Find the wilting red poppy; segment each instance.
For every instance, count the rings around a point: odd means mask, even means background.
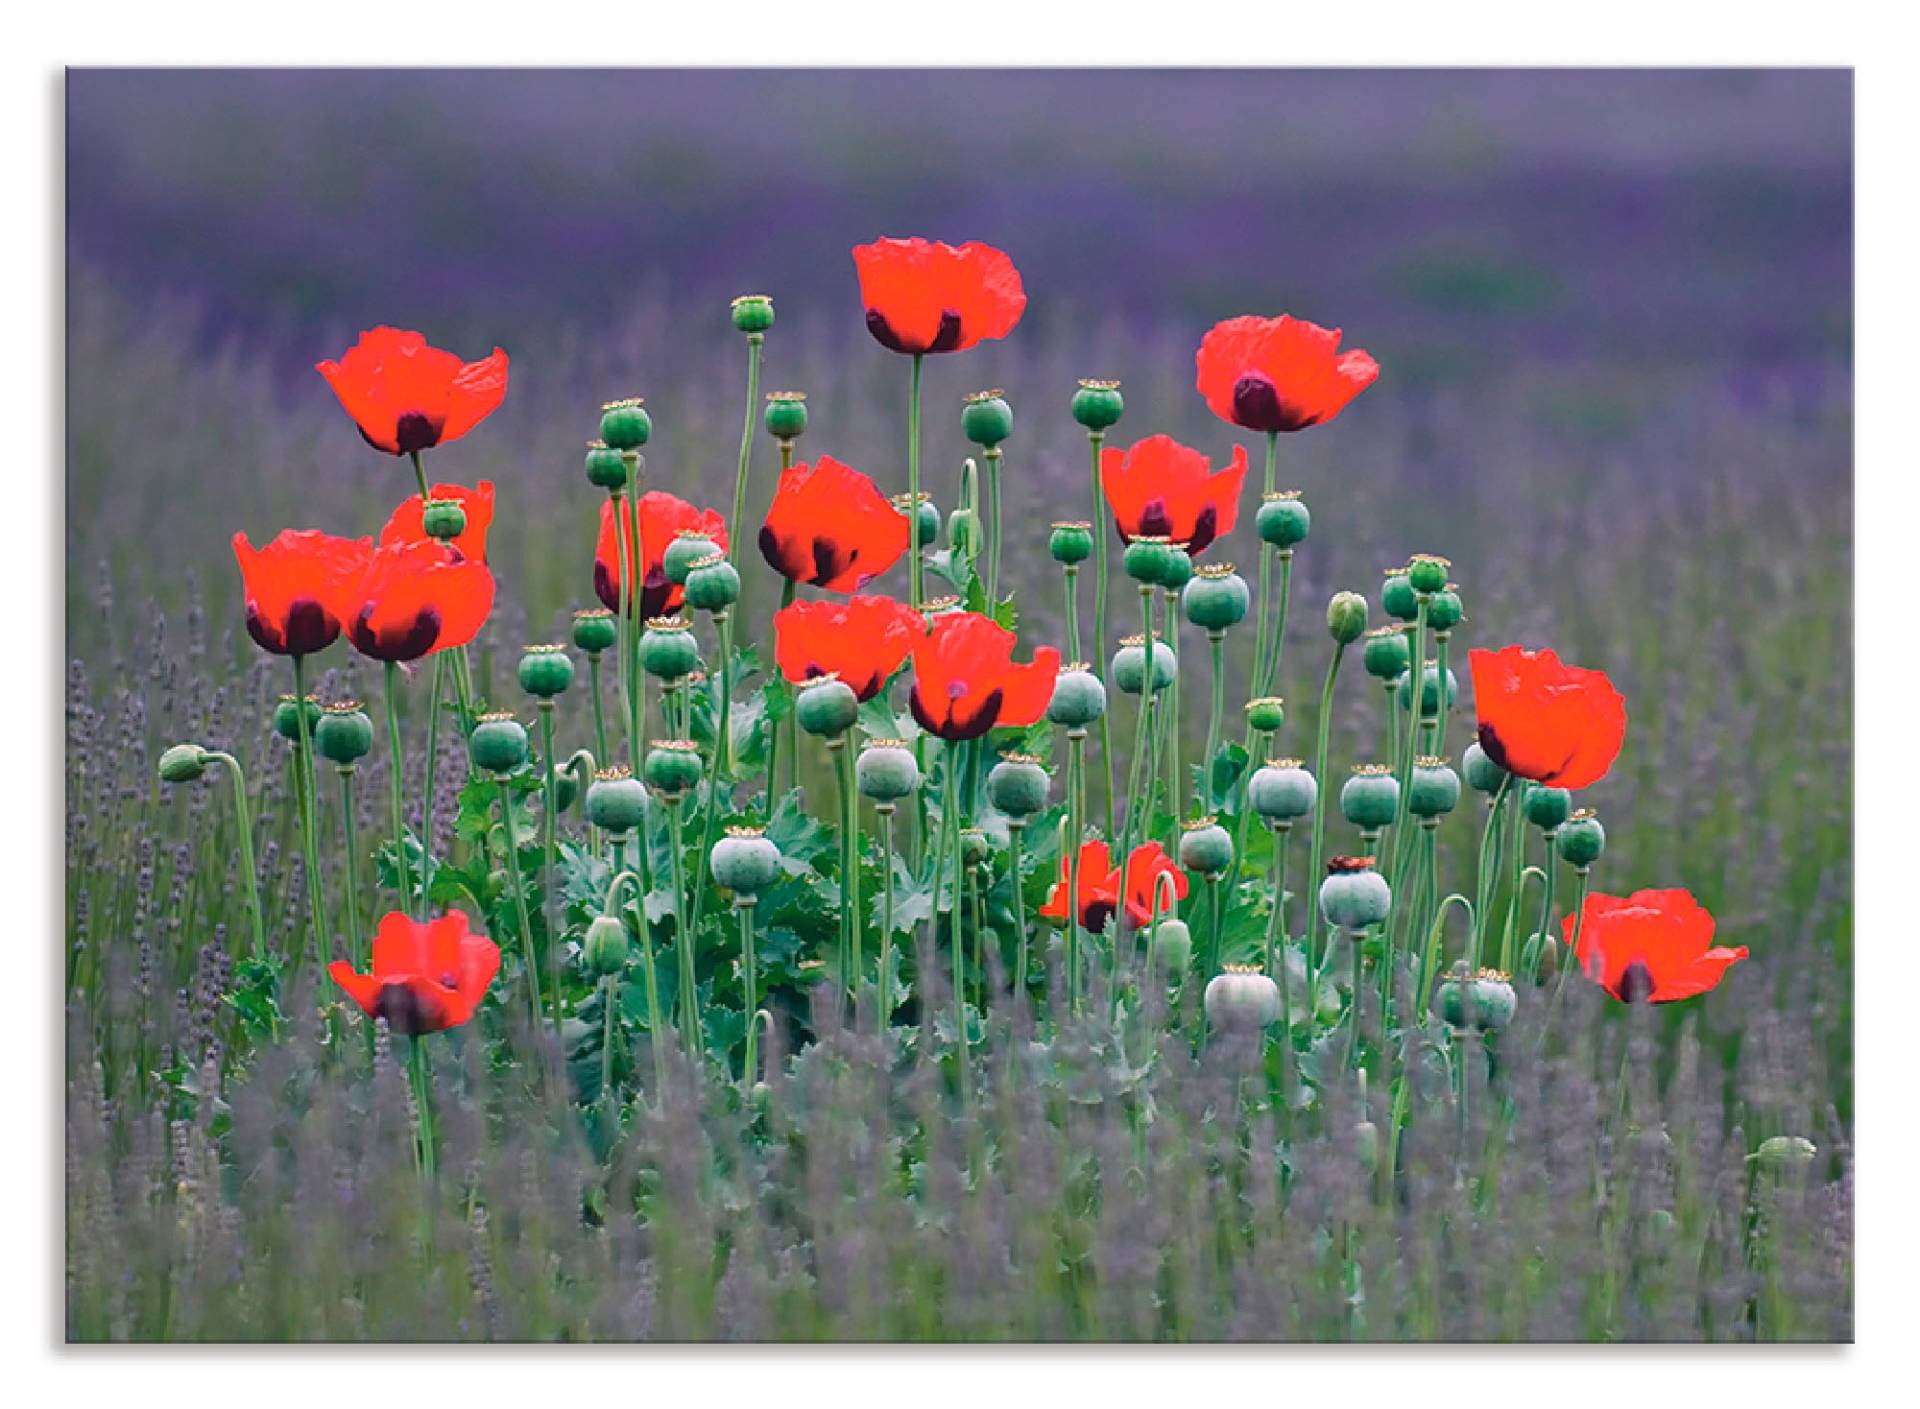
[[[417,923],[402,912],[390,912],[381,920],[372,945],[371,974],[359,974],[348,961],[336,961],[329,966],[330,977],[371,1017],[385,1017],[393,1031],[415,1036],[465,1024],[473,1015],[499,968],[500,952],[494,941],[470,932],[466,914],[454,910],[428,923]]]
[[[725,551],[729,544],[725,522],[718,512],[696,507],[664,491],[648,491],[637,500],[640,543],[640,614],[642,619],[671,613],[683,602],[684,588],[668,581],[663,566],[665,550],[683,530],[697,530]],[[616,613],[620,610],[620,548],[615,536],[614,501],[608,500],[602,504],[594,567],[594,590],[603,604]],[[634,553],[629,545],[627,563],[630,582]]]
[[[455,501],[461,505],[466,517],[466,528],[450,542],[464,556],[485,562],[487,534],[493,518],[494,504],[494,484],[484,479],[473,489],[450,483],[435,483],[429,490],[430,499]],[[424,525],[424,500],[417,493],[402,501],[381,531],[378,542],[383,546],[397,543],[429,541]]]
[[[1206,334],[1196,354],[1197,387],[1214,414],[1235,425],[1262,432],[1292,432],[1329,421],[1379,376],[1379,364],[1362,349],[1339,353],[1341,332],[1285,315],[1271,319],[1245,315],[1218,323]]]
[[[1176,861],[1155,842],[1146,842],[1132,851],[1125,869],[1126,905],[1129,918],[1136,927],[1148,924],[1163,901],[1165,888],[1158,884],[1160,875],[1169,874],[1173,877],[1172,890],[1176,899],[1185,899],[1189,890],[1188,878],[1178,867]],[[1117,896],[1122,876],[1116,873],[1114,885]]]
[[[355,595],[347,621],[350,641],[363,654],[383,661],[410,662],[438,650],[463,646],[472,640],[488,617],[495,593],[495,581],[483,561],[462,557],[456,549],[430,540],[386,545],[374,552]]]
[[[340,358],[315,364],[367,441],[376,448],[397,455],[416,452],[460,438],[500,405],[508,380],[508,355],[498,347],[485,359],[465,364],[455,354],[429,346],[421,333],[382,326],[362,333],[357,344]]]
[[[935,618],[927,635],[917,640],[913,653],[914,682],[910,695],[910,710],[924,729],[951,743],[980,737],[995,727],[1020,727],[1034,723],[1046,712],[1058,673],[1059,653],[1051,647],[1038,648],[1030,665],[1012,663],[1015,634],[978,613],[957,612]]]
[[[1685,889],[1643,890],[1624,898],[1598,893],[1588,894],[1578,926],[1577,958],[1583,971],[1619,1001],[1664,1003],[1692,997],[1715,987],[1728,967],[1748,957],[1748,947],[1714,947],[1715,919]],[[1568,942],[1573,943],[1577,917],[1568,914],[1561,927]]]
[[[1239,498],[1248,466],[1245,447],[1235,446],[1230,464],[1214,473],[1207,456],[1163,434],[1143,439],[1125,450],[1110,447],[1101,452],[1101,485],[1122,538],[1165,537],[1184,545],[1194,556],[1235,527]]]
[[[862,702],[872,698],[881,691],[927,630],[923,615],[907,605],[887,596],[855,595],[844,601],[793,602],[774,615],[776,661],[785,678],[796,684],[829,673],[851,687]]]
[[[1068,918],[1067,891],[1070,879],[1075,883],[1079,925],[1090,931],[1101,931],[1117,907],[1118,874],[1112,865],[1110,848],[1104,840],[1096,838],[1083,843],[1079,853],[1076,875],[1070,876],[1071,862],[1066,856],[1061,859],[1059,880],[1050,891],[1040,913],[1043,917],[1064,921]]]
[[[231,541],[243,577],[248,633],[264,650],[281,655],[310,655],[333,643],[356,602],[353,597],[373,551],[370,539],[344,539],[313,530],[283,530],[266,547],[254,548],[244,533],[236,533]]]
[[[1625,702],[1602,671],[1564,665],[1553,650],[1534,651],[1511,645],[1496,652],[1477,648],[1469,653],[1481,746],[1493,761],[1517,776],[1569,790],[1587,787],[1603,778],[1621,749],[1626,727]]]
[[[964,351],[982,340],[1005,337],[1019,321],[1027,302],[1020,276],[1007,253],[975,241],[955,247],[917,237],[908,239],[886,238],[853,249],[869,331],[886,349],[913,354]]]
[[[788,579],[836,592],[857,591],[894,564],[908,547],[908,519],[861,473],[824,454],[812,466],[801,462],[782,472],[777,491],[758,538],[761,554],[772,568]]]

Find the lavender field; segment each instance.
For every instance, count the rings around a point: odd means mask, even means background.
[[[68,78],[66,1160],[67,1333],[72,1340],[493,1339],[1846,1340],[1853,1334],[1852,86],[1844,73],[1036,73],[74,73]],[[1530,983],[1486,1062],[1388,1035],[1405,994],[1330,983],[1341,1078],[1316,1040],[1313,1100],[1280,1100],[1295,1037],[1200,1031],[1200,982],[1147,987],[1138,1004],[1058,1013],[1059,947],[1037,952],[1032,994],[983,982],[971,1040],[954,1041],[943,916],[901,933],[916,997],[890,1029],[819,982],[802,919],[770,944],[765,1081],[730,1082],[656,1037],[627,978],[617,1060],[602,987],[570,979],[566,1022],[534,1024],[511,977],[434,1052],[438,1182],[420,1177],[420,1108],[397,1035],[364,1020],[308,958],[309,888],[377,915],[394,892],[384,736],[354,777],[358,855],[331,839],[310,876],[277,703],[290,678],[250,640],[230,537],[302,526],[373,535],[414,484],[405,460],[370,451],[312,365],[387,322],[469,357],[510,352],[511,390],[482,428],[428,454],[432,478],[497,485],[493,613],[470,649],[477,696],[533,719],[515,664],[593,605],[599,498],[579,468],[606,400],[646,396],[648,485],[727,511],[741,434],[744,356],[729,299],[773,296],[760,388],[807,392],[802,458],[827,453],[904,491],[905,360],[868,337],[849,248],[887,233],[994,243],[1018,262],[1030,301],[1011,337],[927,362],[920,475],[943,509],[961,496],[963,395],[1003,387],[1018,420],[1005,448],[1002,592],[1016,598],[1021,660],[1067,632],[1047,524],[1092,515],[1086,432],[1068,412],[1079,378],[1119,378],[1127,411],[1110,444],[1164,432],[1222,462],[1248,435],[1212,416],[1194,387],[1194,347],[1218,319],[1284,311],[1342,329],[1383,371],[1336,421],[1280,440],[1279,483],[1304,491],[1314,527],[1293,560],[1279,753],[1312,756],[1335,592],[1367,596],[1412,552],[1446,554],[1464,600],[1450,754],[1474,737],[1467,647],[1545,646],[1611,677],[1630,719],[1619,761],[1577,800],[1607,823],[1596,888],[1687,887],[1749,958],[1697,999],[1621,1004],[1576,972],[1558,1009]],[[472,811],[467,746],[450,725],[427,756],[425,671],[405,684],[404,827],[439,858],[537,855]],[[170,787],[155,764],[185,740],[245,764],[275,988],[270,1001],[242,960],[247,885],[225,776]],[[756,431],[734,622],[765,649],[782,585],[752,546],[777,482],[778,449]],[[828,754],[806,753],[787,836],[812,839],[818,896],[842,895]],[[1381,690],[1350,659],[1328,717],[1337,776],[1381,753]],[[990,958],[1058,878],[1061,845],[1036,847],[989,889]],[[607,887],[585,844],[541,936],[557,963]],[[1473,894],[1487,799],[1469,792],[1438,842],[1444,886]],[[380,664],[341,647],[310,663],[320,699],[383,700]],[[1198,764],[1206,731],[1205,640],[1189,629],[1179,748]],[[558,710],[555,764],[593,738],[580,680]],[[1252,631],[1226,637],[1230,723],[1240,729]],[[1251,482],[1238,526],[1207,560],[1258,565]],[[893,875],[868,815],[859,875]],[[1112,618],[1138,630],[1132,586],[1115,567]],[[1329,854],[1360,850],[1356,827],[1329,813]],[[341,795],[325,775],[318,801],[335,840]],[[1134,707],[1111,707],[1124,767]],[[1200,884],[1180,916],[1203,932]],[[871,590],[905,594],[904,563]]]

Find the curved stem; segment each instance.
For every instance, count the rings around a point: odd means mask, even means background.
[[[503,775],[495,775],[495,783],[502,811],[503,837],[508,863],[509,878],[515,901],[517,918],[529,987],[530,1004],[534,1026],[539,1027],[543,1007],[539,978],[539,967],[531,932],[530,918],[526,903],[517,842],[514,833],[512,794]],[[554,1015],[555,1036],[560,1036],[557,1008]]]
[[[649,924],[645,912],[644,891],[640,877],[632,871],[624,869],[624,841],[615,839],[615,876],[609,887],[605,913],[621,914],[618,897],[624,883],[631,882],[639,895],[638,933],[644,967],[644,981],[648,1008],[649,1046],[655,1079],[656,1096],[665,1089],[666,1077],[662,1039],[667,1029],[663,1021],[659,998],[657,969]]]
[[[246,880],[246,898],[253,943],[252,956],[256,962],[265,961],[267,954],[264,922],[259,890],[259,881],[252,840],[252,822],[244,771],[236,758],[225,752],[209,749],[207,756],[222,763],[230,774],[236,814],[240,865]]]
[[[747,334],[748,354],[747,401],[732,508],[732,517],[727,521],[730,532],[728,560],[737,569],[739,551],[743,536],[739,527],[744,521],[746,489],[748,481],[757,409],[759,377],[764,339],[764,333],[754,332]]]

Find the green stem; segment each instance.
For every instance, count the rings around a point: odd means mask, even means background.
[[[891,968],[894,921],[893,846],[893,820],[895,805],[890,802],[875,805],[882,824],[883,856],[883,926],[881,938],[879,983],[880,987],[877,1030],[885,1031],[892,1018],[893,1001]]]
[[[1076,590],[1078,568],[1076,564],[1063,564],[1066,635],[1068,655],[1067,660],[1076,662],[1081,660],[1079,632],[1077,615]]]
[[[1336,641],[1323,686],[1317,728],[1317,741],[1314,775],[1317,783],[1310,862],[1306,883],[1310,890],[1318,884],[1321,872],[1326,800],[1330,789],[1326,773],[1330,737],[1332,706],[1337,676],[1347,645],[1342,641]],[[1310,920],[1306,933],[1310,936],[1313,928]]]
[[[613,976],[609,973],[600,980],[602,1011],[603,1009],[600,1096],[610,1109],[613,1105],[612,1094],[612,1054],[615,1029],[614,1020],[614,1006],[617,990]]]
[[[1576,872],[1576,886],[1573,930],[1569,937],[1566,952],[1560,956],[1560,968],[1552,1000],[1542,1026],[1537,1051],[1544,1051],[1549,1034],[1559,1011],[1570,971],[1579,965],[1578,945],[1584,920],[1584,912],[1589,882],[1589,867],[1577,867]]]
[[[435,653],[426,723],[426,743],[423,806],[421,884],[419,919],[426,920],[430,912],[429,894],[431,889],[433,825],[437,768],[437,733],[441,686],[445,663],[444,653]]]
[[[747,1032],[743,1072],[743,1088],[750,1088],[754,1079],[756,1014],[758,1010],[757,987],[757,969],[754,942],[754,918],[755,896],[749,895],[736,895],[734,904],[739,920]]]
[[[1263,541],[1261,549],[1256,620],[1256,653],[1252,678],[1256,698],[1266,692],[1264,686],[1268,673],[1268,625],[1270,616],[1271,579],[1274,548]],[[1268,432],[1267,437],[1262,504],[1276,489],[1277,450],[1278,433]]]
[[[846,928],[843,964],[846,990],[850,1001],[855,1001],[862,971],[863,926],[861,921],[858,840],[859,795],[855,785],[854,761],[850,733],[829,742],[835,754],[842,804],[842,889]]]
[[[675,941],[679,962],[683,1035],[690,1056],[697,1061],[704,1047],[698,1010],[697,973],[694,957],[694,938],[687,925],[686,891],[682,833],[678,799],[665,799],[670,837],[676,924]]]
[[[1101,461],[1104,436],[1100,431],[1090,429],[1088,437],[1091,455],[1091,521],[1096,563],[1093,650],[1096,658],[1111,648],[1107,634],[1108,565],[1107,528],[1113,517],[1102,508]],[[1105,810],[1108,836],[1115,832],[1114,766],[1109,716],[1103,712],[1100,722]],[[1092,661],[1095,672],[1104,680],[1108,671],[1102,659]]]
[[[1471,950],[1468,957],[1470,970],[1477,972],[1487,928],[1488,913],[1492,907],[1491,876],[1497,868],[1498,856],[1493,847],[1499,836],[1497,822],[1512,790],[1513,775],[1506,774],[1489,803],[1488,815],[1483,831],[1477,864],[1475,920]]]
[[[1067,935],[1064,976],[1067,992],[1067,1009],[1077,1015],[1079,1008],[1081,947],[1078,881],[1084,822],[1084,749],[1087,731],[1082,727],[1068,730],[1069,763],[1068,798],[1069,817],[1066,843],[1067,869]]]
[[[231,755],[221,751],[209,750],[207,756],[222,763],[230,773],[236,815],[240,863],[246,882],[246,898],[253,940],[252,956],[256,962],[264,962],[267,956],[267,948],[257,869],[253,848],[251,815],[244,772],[240,763]],[[351,809],[347,814],[351,825]]]
[[[539,703],[544,781],[543,793],[543,866],[541,879],[543,919],[548,948],[550,992],[556,1033],[560,1027],[561,990],[559,929],[556,922],[554,884],[557,857],[556,828],[558,810],[553,747],[553,704],[551,698],[542,698]]]
[[[1287,853],[1291,830],[1291,822],[1280,822],[1273,825],[1274,891],[1265,941],[1264,957],[1265,969],[1270,977],[1278,976],[1282,991],[1283,1005],[1286,998],[1285,954],[1283,946],[1279,958],[1280,968],[1276,972],[1276,939],[1288,933],[1285,918],[1286,905]]]
[[[1181,764],[1181,702],[1184,678],[1178,667],[1178,658],[1181,646],[1178,640],[1178,619],[1176,613],[1176,595],[1169,590],[1162,595],[1166,617],[1165,638],[1174,651],[1176,660],[1175,679],[1168,692],[1167,718],[1164,722],[1167,742],[1168,772],[1167,798],[1176,840],[1179,822],[1188,815],[1185,774]]]
[[[744,537],[740,527],[744,521],[746,488],[748,482],[758,399],[758,387],[764,337],[762,332],[747,333],[748,353],[747,400],[731,516],[728,522],[730,536],[728,561],[737,569],[740,547]]]
[[[624,841],[616,839],[614,843],[614,878],[609,887],[605,914],[622,914],[618,897],[623,885],[631,881],[639,896],[637,929],[644,967],[644,980],[648,1007],[649,1045],[655,1080],[656,1100],[666,1086],[666,1075],[662,1038],[667,1029],[663,1021],[659,998],[655,953],[645,909],[646,884],[635,872],[624,869]],[[645,848],[644,835],[639,844]]]
[[[987,469],[987,483],[988,495],[991,500],[991,537],[988,547],[988,605],[990,610],[998,600],[997,593],[1001,555],[1002,525],[1002,505],[999,476],[1002,456],[1000,447],[988,447],[984,452]]]
[[[952,956],[955,1040],[959,1061],[959,1079],[963,1093],[967,1087],[968,1036],[966,1006],[966,961],[961,929],[961,906],[962,844],[958,813],[959,801],[958,746],[950,743],[948,747],[942,827],[943,836],[950,837],[950,944]]]
[[[417,1114],[421,1172],[430,1183],[436,1176],[436,1136],[431,1097],[431,1079],[424,1037],[416,1036],[410,1039],[410,1077]]]
[[[1279,565],[1279,593],[1273,627],[1272,639],[1258,693],[1262,696],[1273,694],[1278,687],[1290,604],[1291,569],[1294,551],[1291,547],[1277,550],[1274,555]]]
[[[422,500],[423,508],[429,496],[429,491],[420,454],[418,450],[409,452],[412,469],[415,473],[418,492]]]
[[[390,792],[391,814],[395,843],[395,863],[399,886],[401,909],[406,910],[413,908],[410,867],[405,846],[403,787],[403,759],[398,711],[398,672],[395,662],[387,661],[384,665],[384,695],[390,747]]]
[[[1122,901],[1114,915],[1115,941],[1110,959],[1109,982],[1112,1008],[1117,1012],[1123,982],[1120,951],[1120,932],[1127,927],[1124,899],[1130,894],[1130,872],[1133,844],[1143,812],[1150,825],[1150,813],[1143,808],[1142,790],[1151,791],[1154,774],[1148,773],[1144,784],[1130,782],[1123,830],[1121,835],[1119,893]],[[1139,778],[1141,763],[1147,752],[1149,714],[1157,691],[1157,670],[1154,643],[1152,585],[1143,583],[1139,589],[1142,607],[1144,662],[1129,777]]]
[[[920,499],[920,419],[922,354],[914,353],[911,364],[908,415],[908,490],[907,509],[909,520],[910,605],[917,611],[924,605],[922,553],[919,541],[918,519]]]
[[[611,763],[611,757],[609,753],[602,697],[600,673],[600,651],[589,653],[589,683],[595,731],[596,759]]]
[[[305,707],[304,656],[296,654],[291,657],[294,682],[294,700],[299,752],[297,767],[303,781],[300,820],[304,853],[305,887],[308,895],[316,964],[323,968],[332,959],[332,940],[324,906],[323,879],[319,861],[317,779],[311,733]]]
[[[1010,874],[1017,943],[1014,988],[1015,996],[1025,997],[1026,992],[1029,945],[1022,890],[1021,846],[1025,822],[1016,819],[1009,822]]]
[[[722,611],[714,615],[720,651],[718,711],[716,718],[715,737],[707,778],[706,809],[691,927],[697,932],[702,918],[710,873],[710,857],[717,835],[721,810],[720,784],[724,774],[728,784],[727,795],[730,807],[732,793],[731,770],[726,760],[730,740],[731,612]],[[689,691],[688,707],[691,711],[691,696]]]
[[[345,854],[344,867],[346,915],[346,924],[349,943],[349,957],[357,968],[363,968],[367,960],[363,952],[358,908],[357,881],[358,857],[352,781],[356,770],[355,764],[338,765],[343,805],[343,827]]]
[[[504,775],[495,775],[496,788],[502,812],[503,836],[528,982],[533,1024],[538,1027],[542,1018],[543,1003],[540,989],[538,960],[533,942],[520,865],[519,850],[514,833],[512,794]],[[557,1008],[554,1014],[555,1036],[560,1036]]]
[[[1211,696],[1207,742],[1202,761],[1202,776],[1210,791],[1213,764],[1220,745],[1220,736],[1225,694],[1224,651],[1225,631],[1208,631],[1211,672]],[[1203,811],[1208,804],[1203,801]]]

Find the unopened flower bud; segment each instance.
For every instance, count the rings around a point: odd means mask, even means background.
[[[197,744],[183,743],[168,748],[159,759],[158,772],[161,779],[171,785],[196,781],[205,774],[209,760],[207,751]]]
[[[976,828],[964,828],[960,834],[961,859],[963,866],[970,869],[985,864],[990,854],[989,845],[983,831]]]
[[[1183,974],[1191,963],[1192,949],[1192,937],[1188,926],[1177,918],[1163,917],[1152,932],[1151,942],[1154,947],[1155,961],[1162,975],[1170,978]]]
[[[624,968],[628,953],[628,941],[624,924],[618,917],[604,914],[595,918],[589,926],[583,948],[583,955],[588,966],[594,973],[604,976],[617,973]]]
[[[1330,600],[1327,612],[1327,624],[1330,635],[1340,644],[1351,644],[1366,631],[1368,610],[1366,600],[1355,592],[1341,591]]]

